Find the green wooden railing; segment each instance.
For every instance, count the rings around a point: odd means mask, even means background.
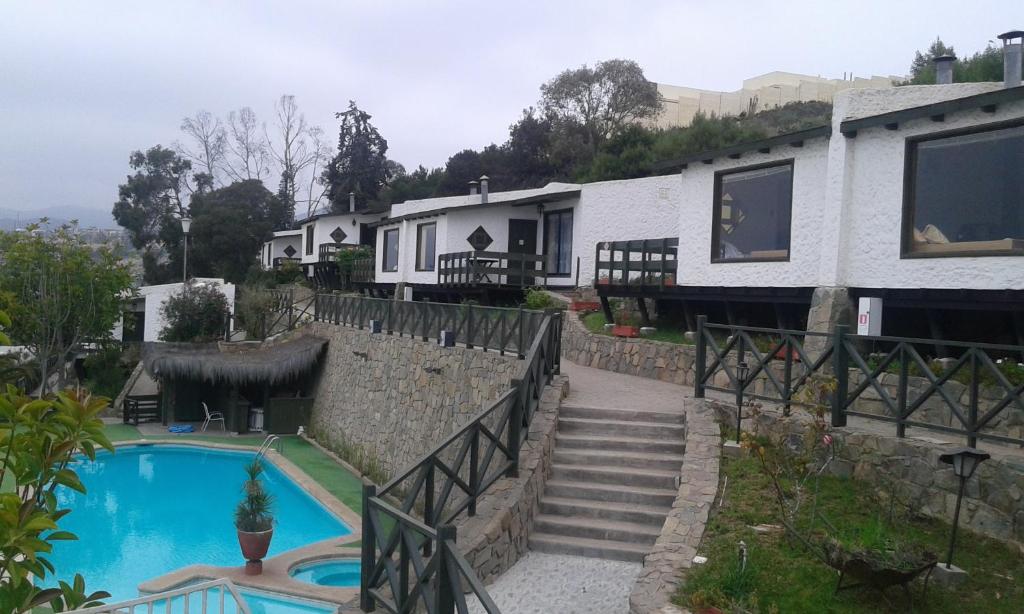
[[[832,426],[845,426],[848,415],[895,424],[897,437],[905,437],[908,426],[962,436],[974,448],[980,439],[1024,446],[1024,438],[1002,434],[993,428],[997,419],[1013,411],[1024,412],[1024,382],[1013,383],[999,366],[1000,357],[1010,357],[1014,364],[1024,350],[1024,346],[1003,345],[885,336],[851,335],[846,326],[837,326],[831,333],[711,324],[701,315],[698,320],[695,366],[695,397],[703,397],[708,389],[788,405],[806,403],[802,392],[814,376],[828,378],[835,387],[828,402]],[[942,365],[925,359],[918,348],[940,346],[960,355]],[[858,401],[865,400],[882,407],[884,414],[858,410]],[[945,412],[940,421],[926,421],[921,415],[925,410]],[[729,385],[714,384],[719,373],[724,373]],[[746,366],[746,375],[740,379],[738,365]],[[869,354],[864,348],[884,349]]]

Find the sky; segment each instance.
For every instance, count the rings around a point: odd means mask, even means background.
[[[539,99],[539,86],[564,69],[613,58],[637,60],[651,81],[716,90],[738,90],[743,79],[775,70],[830,76],[905,75],[915,50],[924,49],[938,35],[962,54],[980,50],[1000,32],[1024,27],[1024,5],[1017,0],[971,2],[967,20],[962,1],[698,1],[570,2],[314,1],[52,1],[0,0],[0,209],[85,209],[108,212],[127,173],[130,151],[181,141],[180,120],[202,109],[221,116],[246,105],[254,109],[261,120],[271,122],[274,102],[282,94],[294,95],[308,122],[322,126],[332,142],[338,126],[333,115],[354,99],[389,142],[388,156],[408,168],[441,166],[455,152],[506,140],[508,126]]]

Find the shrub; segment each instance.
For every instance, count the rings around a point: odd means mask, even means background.
[[[181,293],[168,298],[161,310],[166,322],[165,328],[161,332],[159,339],[170,342],[207,342],[214,341],[222,337],[230,311],[227,300],[223,293],[212,285],[190,283],[185,285]]]
[[[564,309],[565,305],[563,302],[553,297],[541,288],[531,288],[527,290],[525,297],[524,308],[534,310],[557,309]]]
[[[258,286],[242,286],[236,305],[236,311],[237,323],[247,334],[252,339],[264,339],[269,332],[268,327],[272,320],[273,311],[276,301],[270,293]]]
[[[134,367],[134,362],[124,355],[116,345],[107,345],[98,352],[87,357],[84,362],[85,376],[86,376],[85,385],[93,394],[112,399],[120,393]]]

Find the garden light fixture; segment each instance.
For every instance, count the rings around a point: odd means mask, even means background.
[[[972,476],[980,463],[989,458],[989,454],[973,448],[963,447],[939,456],[939,460],[953,466],[954,473],[960,480],[959,488],[955,510],[947,559],[946,568],[950,569],[955,545],[960,511],[966,483]]]
[[[737,418],[736,427],[736,443],[740,444],[740,438],[742,415],[743,397],[743,393],[747,378],[749,374],[749,367],[745,361],[739,361],[736,366],[736,378],[737,382],[736,389]]]
[[[183,266],[183,282],[187,282],[187,267],[188,245],[188,237],[192,220],[187,216],[182,216],[180,220],[181,226],[183,233],[183,247],[184,251]]]

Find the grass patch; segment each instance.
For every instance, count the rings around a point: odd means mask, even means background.
[[[676,325],[671,325],[655,321],[651,323],[657,330],[652,334],[642,337],[642,339],[686,345],[693,345],[693,342],[686,339],[685,336],[686,330]],[[611,333],[604,329],[604,325],[608,323],[604,316],[600,311],[582,315],[581,320],[588,331],[595,334],[599,334],[612,337]]]
[[[754,458],[723,459],[722,471],[728,482],[724,505],[713,512],[700,551],[710,562],[693,568],[673,600],[683,606],[715,606],[727,611],[799,613],[852,613],[906,611],[905,598],[897,587],[887,590],[891,605],[874,591],[854,589],[833,595],[838,574],[799,544],[778,533],[761,535],[749,527],[761,524],[777,524],[779,518],[769,480],[762,474],[759,462]],[[954,562],[971,573],[967,582],[955,591],[945,591],[930,581],[926,603],[920,600],[920,580],[913,585],[915,611],[935,613],[981,612],[992,613],[1016,613],[1024,611],[1024,559],[1017,548],[1011,548],[1001,542],[961,530]],[[826,476],[820,481],[819,510],[839,532],[838,538],[845,543],[876,544],[888,540],[919,544],[944,558],[949,536],[949,524],[927,519],[898,517],[892,525],[880,521],[878,504],[873,489],[860,481]],[[741,540],[748,546],[748,565],[740,572],[738,548]]]
[[[304,439],[297,436],[282,436],[283,444],[283,456],[295,464],[329,492],[357,514],[361,514],[362,493],[361,479],[354,475],[321,450]],[[262,442],[265,436],[223,436],[171,435],[146,437],[150,441],[188,441],[230,444],[257,448]],[[129,441],[143,438],[137,428],[131,425],[119,424],[107,424],[104,431],[112,441]]]

